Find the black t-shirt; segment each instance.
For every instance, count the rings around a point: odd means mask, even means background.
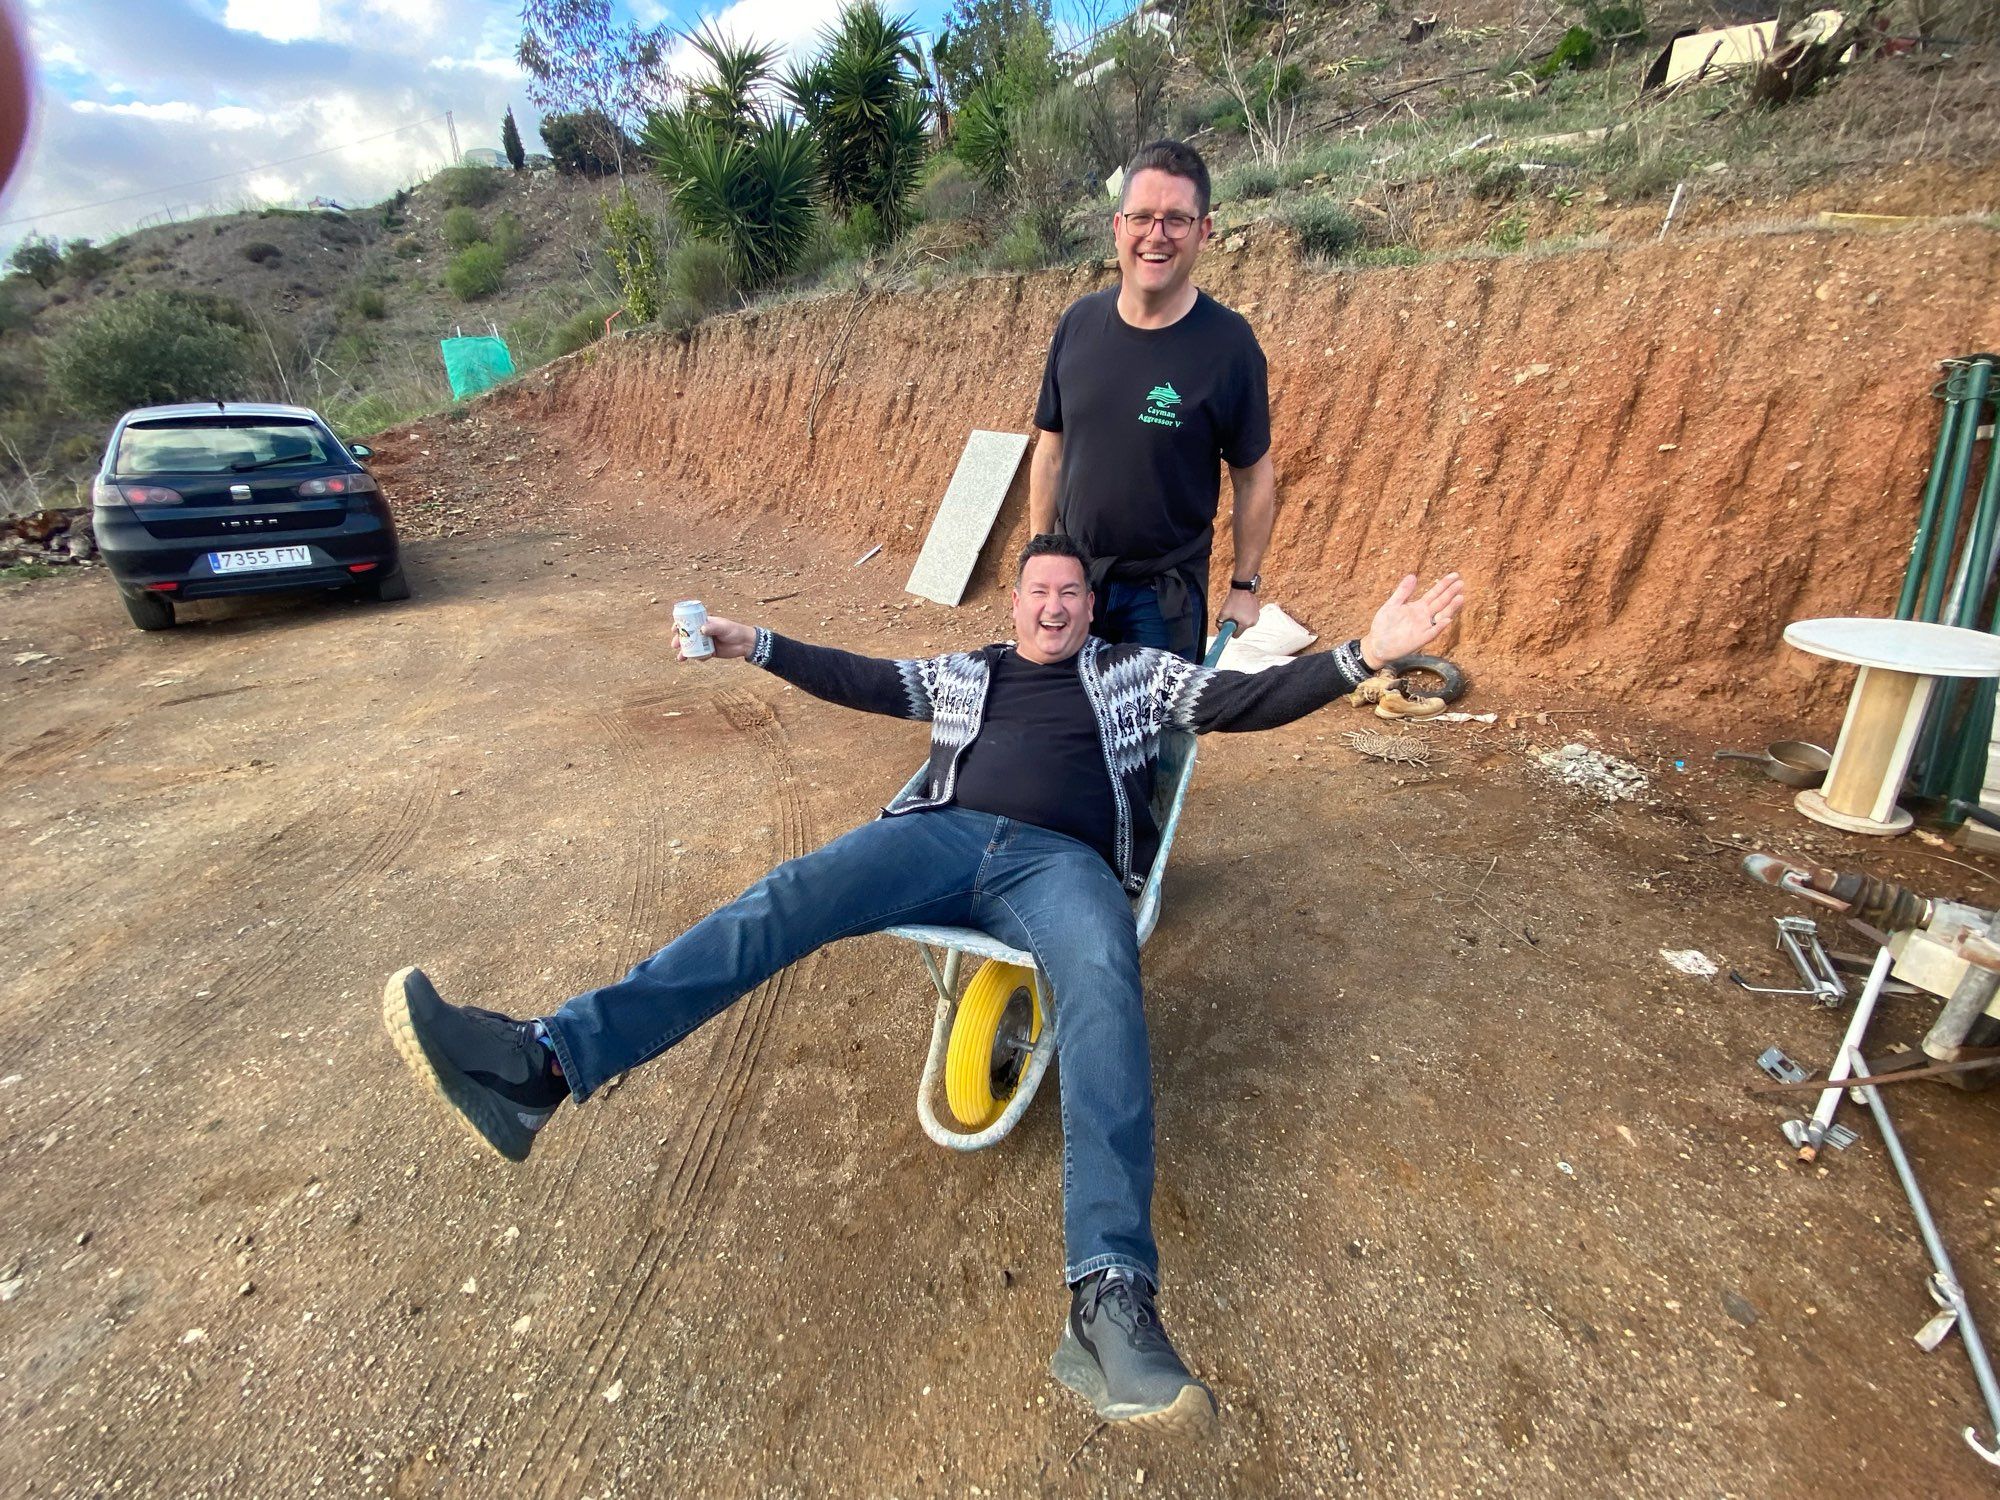
[[[1189,313],[1165,329],[1139,329],[1127,324],[1117,312],[1117,287],[1083,296],[1065,312],[1054,332],[1034,421],[1039,428],[1063,434],[1063,465],[1058,507],[1059,526],[1091,555],[1137,562],[1160,558],[1212,531],[1222,481],[1218,458],[1239,469],[1258,462],[1270,447],[1266,360],[1245,318],[1200,291]],[[1196,571],[1205,571],[1205,548]]]
[[[1077,655],[1055,664],[1037,664],[1010,649],[994,658],[980,732],[959,762],[954,799],[956,805],[1013,819],[1079,839],[1113,862],[1116,816],[1112,786],[1094,713],[1080,677]]]

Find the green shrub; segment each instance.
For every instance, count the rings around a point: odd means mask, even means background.
[[[386,315],[387,309],[385,295],[378,289],[370,287],[356,290],[348,300],[348,308],[354,314],[367,320],[382,320]]]
[[[432,180],[441,201],[447,206],[482,207],[501,192],[504,185],[503,173],[495,169],[466,165],[448,167],[436,175]]]
[[[63,270],[77,284],[87,283],[108,272],[116,263],[116,257],[109,251],[96,245],[87,238],[79,238],[69,242],[64,251]]]
[[[1362,226],[1353,213],[1343,206],[1324,196],[1299,199],[1286,206],[1280,215],[1281,220],[1298,235],[1302,252],[1311,258],[1333,259],[1360,247],[1363,236]]]
[[[1234,203],[1249,199],[1268,198],[1278,190],[1280,183],[1280,173],[1275,168],[1256,162],[1245,162],[1224,172],[1216,184],[1216,200],[1223,203]]]
[[[605,335],[605,321],[618,310],[614,307],[600,307],[580,311],[554,329],[543,347],[545,358],[556,358],[587,346]]]
[[[450,262],[444,274],[445,284],[453,295],[464,301],[478,300],[499,290],[504,280],[505,261],[499,250],[490,244],[480,243],[465,249]]]
[[[1549,78],[1565,70],[1575,71],[1587,68],[1595,60],[1598,44],[1597,36],[1586,27],[1576,26],[1568,29],[1558,43],[1552,54],[1535,70],[1538,77]]]
[[[244,258],[254,263],[262,264],[282,258],[282,251],[275,245],[268,242],[256,241],[244,245],[240,252]]]
[[[447,210],[441,222],[441,235],[447,246],[455,250],[463,250],[485,239],[480,216],[472,207],[458,206]]]
[[[1527,219],[1523,212],[1516,210],[1496,222],[1488,233],[1488,243],[1492,248],[1505,252],[1518,251],[1525,247],[1527,236]]]
[[[615,201],[606,204],[604,212],[606,250],[618,274],[626,306],[637,323],[653,322],[660,311],[660,258],[657,228],[651,217],[644,212],[630,188],[623,188]]]
[[[27,330],[32,327],[33,315],[32,310],[16,284],[0,283],[0,334]]]
[[[526,232],[519,219],[510,212],[503,212],[497,217],[489,237],[492,244],[500,250],[505,260],[511,264],[521,259],[528,251]]]
[[[1598,40],[1608,45],[1644,42],[1647,36],[1647,23],[1642,3],[1637,0],[1612,0],[1608,3],[1601,3],[1597,0],[1572,0],[1582,11],[1585,23]]]
[[[837,257],[849,259],[866,259],[880,248],[886,239],[881,222],[871,207],[865,204],[856,207],[834,227],[833,242]]]
[[[406,260],[418,258],[422,253],[422,245],[418,237],[406,235],[395,241],[394,252],[396,258]]]
[[[1011,221],[1003,234],[996,240],[987,256],[987,263],[994,269],[1019,272],[1041,269],[1053,263],[1057,257],[1057,251],[1046,242],[1032,215],[1022,214]]]
[[[669,300],[693,311],[696,318],[729,307],[735,300],[737,288],[730,255],[726,248],[712,241],[693,239],[680,243],[668,261],[665,284]]]
[[[919,189],[916,202],[917,216],[927,222],[960,222],[976,217],[981,211],[981,189],[965,164],[954,156],[942,154],[934,158],[925,180]]]
[[[233,303],[187,292],[140,292],[88,311],[50,341],[45,359],[50,390],[79,413],[110,416],[135,406],[199,399],[224,399],[242,394],[249,380],[250,354],[246,315]]]

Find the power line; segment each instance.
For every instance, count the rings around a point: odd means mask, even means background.
[[[336,153],[447,119],[449,112],[371,135],[292,157],[192,180],[0,222],[0,229],[38,223],[47,219],[157,196]]]

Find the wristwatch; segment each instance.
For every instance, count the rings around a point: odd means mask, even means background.
[[[1245,591],[1254,595],[1258,593],[1261,585],[1261,572],[1253,575],[1248,581],[1231,578],[1231,589],[1235,591]]]

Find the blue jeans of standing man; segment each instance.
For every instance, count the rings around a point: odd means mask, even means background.
[[[1151,1227],[1154,1153],[1150,1065],[1134,918],[1128,898],[1104,858],[1079,840],[994,815],[951,807],[880,818],[778,868],[616,982],[574,997],[544,1022],[575,1100],[585,1100],[608,1079],[657,1056],[775,973],[831,941],[903,924],[969,925],[1034,955],[1053,992],[1064,1141],[1065,1274],[1072,1283],[1101,1268],[1123,1266],[1158,1284],[1157,1251]]]
[[[1200,591],[1190,588],[1190,609],[1182,619],[1168,620],[1162,610],[1158,593],[1152,581],[1134,583],[1111,580],[1105,583],[1097,599],[1091,633],[1114,644],[1129,643],[1162,649],[1199,663],[1205,650],[1205,601]]]

